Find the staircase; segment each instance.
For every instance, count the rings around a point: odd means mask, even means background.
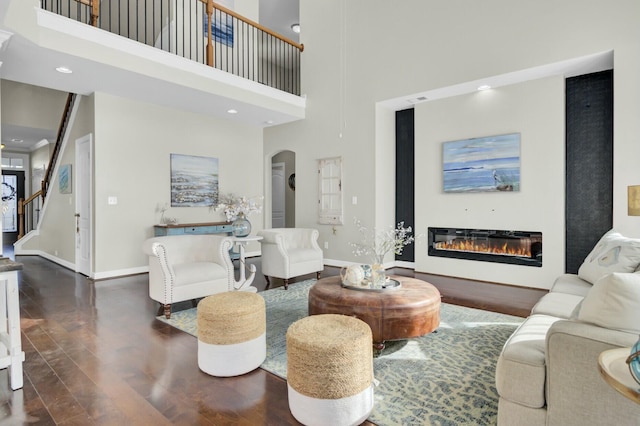
[[[57,134],[56,142],[47,167],[43,181],[41,183],[41,190],[33,194],[28,199],[18,199],[18,240],[25,236],[30,231],[37,228],[41,208],[44,204],[45,200],[52,178],[52,173],[58,160],[61,151],[64,138],[68,130],[71,116],[72,108],[76,99],[77,95],[73,93],[69,93],[67,98]]]

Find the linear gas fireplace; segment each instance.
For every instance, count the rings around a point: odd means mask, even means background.
[[[482,261],[542,267],[542,233],[536,232],[451,228],[442,228],[428,227],[429,244],[428,251],[429,256],[444,257]]]

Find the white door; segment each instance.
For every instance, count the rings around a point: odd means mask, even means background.
[[[91,260],[92,212],[91,208],[92,168],[92,135],[90,134],[80,139],[76,140],[76,177],[75,181],[76,193],[76,272],[91,277]]]
[[[285,228],[285,163],[274,163],[272,166],[272,228]]]

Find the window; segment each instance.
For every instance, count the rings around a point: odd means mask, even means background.
[[[318,160],[318,174],[319,196],[318,200],[319,210],[319,218],[318,220],[320,224],[343,224],[342,197],[342,176],[341,157],[336,157]]]

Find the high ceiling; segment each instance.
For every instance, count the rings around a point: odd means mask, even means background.
[[[18,35],[13,35],[9,42],[0,47],[0,77],[6,79],[67,92],[72,91],[85,94],[100,91],[110,92],[110,86],[114,86],[112,93],[119,94],[135,93],[135,89],[153,84],[155,93],[162,91],[158,81],[144,81],[144,76],[135,76],[114,68],[105,66],[91,68],[87,75],[91,75],[90,79],[83,80],[78,74],[74,74],[75,87],[67,86],[59,81],[65,77],[54,72],[48,73],[41,70],[56,67],[48,64],[54,64],[79,62],[77,58],[70,58],[50,50],[40,49]],[[299,36],[291,30],[291,24],[298,23],[299,9],[299,0],[259,0],[259,22],[266,27],[295,41],[299,41]],[[27,127],[2,122],[2,142],[8,150],[29,152],[39,142],[45,139],[51,140],[55,137],[57,129]],[[187,102],[193,104],[194,99],[198,99],[212,109],[216,102],[228,102],[228,99],[217,99],[190,91],[180,91],[173,87],[166,87],[165,93],[169,93],[172,101],[177,108]],[[250,118],[255,123],[271,121],[278,125],[278,117],[268,116],[269,112],[256,110]],[[3,0],[0,5],[0,34],[3,30],[13,34],[12,28],[6,28],[5,16],[9,2]],[[37,102],[37,99],[24,99],[24,102]],[[220,105],[226,110],[229,105]],[[151,102],[155,99],[142,99]],[[221,0],[221,4],[230,4]],[[54,113],[60,115],[61,110]],[[181,100],[180,95],[187,99]]]

